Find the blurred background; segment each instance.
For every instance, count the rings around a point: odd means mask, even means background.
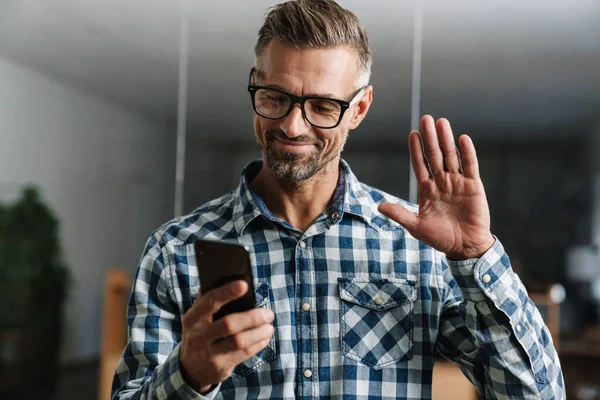
[[[125,273],[119,294],[127,293],[127,278],[133,275],[148,235],[180,210],[187,212],[237,186],[242,166],[260,156],[252,131],[252,111],[246,86],[258,29],[268,8],[279,1],[93,0],[0,0],[0,210],[5,230],[0,232],[0,278],[0,301],[4,310],[0,318],[0,392],[38,385],[40,393],[60,399],[92,399],[101,394],[103,361],[109,346],[112,324],[125,317],[123,305],[112,310],[111,294],[117,291],[106,278],[116,270]],[[373,1],[343,0],[339,3],[357,14],[369,32],[373,56],[374,101],[368,117],[358,130],[352,132],[343,156],[360,180],[406,199],[410,192],[407,138],[413,116],[426,113],[449,119],[456,133],[470,133],[477,148],[492,215],[492,230],[503,242],[518,273],[536,298],[558,345],[570,398],[600,398],[600,183],[600,3],[596,0],[539,0]],[[59,293],[15,289],[24,278],[17,273],[54,250],[25,261],[5,256],[31,239],[26,233],[17,245],[10,241],[10,226],[25,226],[18,207],[34,202],[59,223],[41,232],[56,232],[57,255],[70,275],[66,292],[58,278]],[[36,339],[24,334],[18,314],[34,321],[43,303],[67,293],[63,305],[52,310],[59,339],[53,343],[45,325],[31,330],[45,332]],[[57,350],[53,376],[40,369],[40,386],[23,377],[23,352],[36,353],[35,342]],[[180,196],[176,197],[176,168],[181,167]],[[186,142],[177,155],[177,132]],[[32,184],[38,187],[37,195],[23,191]]]

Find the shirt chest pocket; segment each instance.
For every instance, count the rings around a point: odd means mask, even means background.
[[[385,279],[339,278],[338,282],[341,301],[341,320],[342,350],[345,356],[351,359],[362,363],[374,369],[380,369],[411,358],[413,346],[413,303],[416,297],[415,282],[397,279]]]
[[[273,361],[276,357],[276,336],[274,333],[271,340],[265,349],[264,349],[244,362],[235,367],[232,375],[243,378],[259,369],[264,365]],[[268,283],[264,282],[258,284],[255,291],[256,297],[257,307],[271,309],[270,292]],[[229,385],[225,384],[223,388],[224,389]]]

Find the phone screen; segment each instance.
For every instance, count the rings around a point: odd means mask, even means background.
[[[213,240],[200,239],[195,242],[195,250],[201,288],[201,292],[204,294],[229,282],[236,280],[243,280],[247,282],[248,286],[248,291],[244,296],[225,305],[213,316],[213,321],[232,313],[246,311],[256,307],[256,301],[249,253],[246,247],[240,244]]]

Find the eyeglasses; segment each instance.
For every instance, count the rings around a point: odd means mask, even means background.
[[[350,101],[311,96],[296,96],[277,89],[261,86],[252,85],[252,76],[256,68],[252,68],[249,79],[248,90],[250,93],[254,111],[261,117],[274,120],[283,118],[289,114],[295,104],[300,104],[303,116],[312,126],[323,129],[331,129],[337,127],[341,121],[346,110],[360,100],[365,88],[359,89]]]

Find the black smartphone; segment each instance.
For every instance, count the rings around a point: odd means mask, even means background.
[[[240,244],[222,241],[199,239],[194,244],[202,295],[211,290],[217,288],[229,282],[237,280],[243,280],[247,282],[248,286],[248,290],[245,295],[223,306],[217,313],[212,316],[214,321],[229,314],[246,311],[256,307],[256,300],[249,252],[247,247]]]

